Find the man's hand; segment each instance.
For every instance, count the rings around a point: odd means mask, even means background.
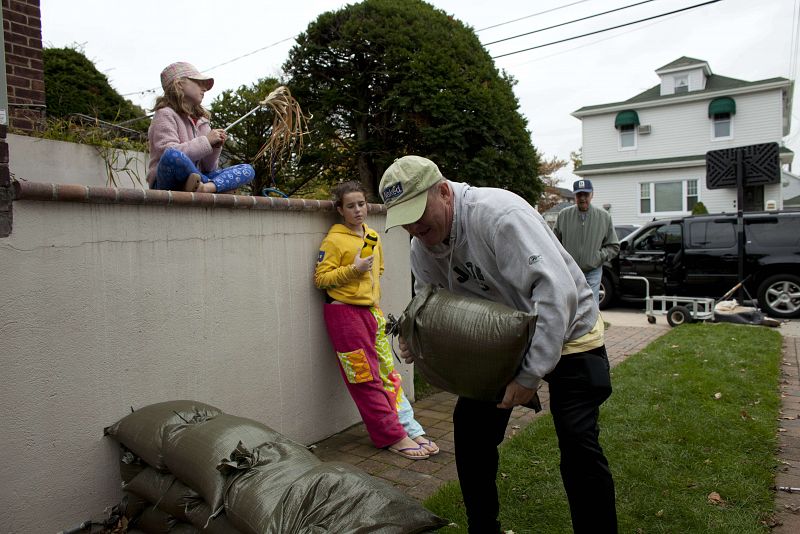
[[[522,385],[515,381],[511,381],[506,388],[504,396],[500,404],[497,405],[498,408],[510,409],[517,405],[523,405],[527,403],[532,399],[536,392],[536,389],[530,389]]]
[[[353,264],[358,271],[362,273],[367,272],[371,270],[373,265],[374,258],[373,254],[365,258],[361,258],[359,254],[356,254]]]
[[[400,352],[400,356],[403,361],[408,364],[413,363],[415,357],[411,352],[407,343],[403,339],[402,337],[398,337],[398,341]]]

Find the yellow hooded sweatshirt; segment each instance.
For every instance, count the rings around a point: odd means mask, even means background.
[[[360,254],[364,242],[362,237],[342,224],[334,224],[321,244],[314,279],[316,287],[326,290],[329,296],[338,301],[353,305],[378,307],[380,302],[380,284],[379,279],[385,269],[382,251],[382,243],[379,237],[373,253],[374,257],[372,271],[362,273],[355,269],[353,262],[356,254]],[[365,234],[371,230],[365,223],[363,227]]]

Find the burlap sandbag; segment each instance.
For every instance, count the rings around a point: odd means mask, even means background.
[[[213,511],[217,511],[223,504],[223,495],[227,478],[216,467],[235,450],[239,442],[251,450],[269,443],[294,443],[287,438],[263,424],[250,419],[229,415],[220,415],[202,422],[172,427],[166,434],[163,450],[165,463],[171,473],[184,483],[198,492]]]
[[[130,525],[149,534],[155,534],[168,533],[179,524],[178,520],[165,512],[151,506],[145,509],[135,520],[131,521]]]
[[[426,286],[412,300],[394,326],[390,326],[391,333],[398,333],[408,344],[415,357],[414,364],[429,383],[457,395],[479,400],[498,401],[502,399],[505,387],[518,372],[524,354],[534,333],[538,314],[534,312],[523,312],[488,300],[458,295],[437,287]]]
[[[104,429],[104,434],[111,436],[141,458],[152,467],[161,471],[166,471],[166,466],[162,457],[163,435],[165,429],[175,425],[201,421],[214,416],[222,414],[222,410],[200,402],[189,400],[176,400],[152,404],[141,408],[126,416],[114,424]]]
[[[258,532],[265,534],[301,534],[326,532],[340,534],[359,534],[369,532],[379,532],[383,534],[409,534],[433,531],[449,523],[424,508],[420,503],[383,481],[373,477],[352,466],[337,462],[326,462],[312,469],[295,481],[282,496],[269,520]]]
[[[184,484],[173,475],[168,473],[161,473],[149,467],[140,473],[124,486],[125,491],[136,495],[146,500],[156,508],[183,521],[189,521],[185,511],[186,507],[202,499],[198,493]]]
[[[319,460],[303,446],[295,443],[268,443],[251,451],[240,444],[227,460],[220,464],[219,469],[228,475],[229,484],[225,492],[224,504],[227,517],[241,532],[249,534],[261,534],[286,489],[299,477],[320,464]]]

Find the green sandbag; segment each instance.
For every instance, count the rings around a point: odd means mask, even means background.
[[[241,532],[249,534],[262,534],[264,525],[273,514],[283,494],[289,486],[302,475],[320,464],[320,460],[301,445],[293,443],[268,443],[251,451],[240,444],[232,454],[230,459],[220,464],[219,469],[229,475],[229,485],[225,492],[225,509],[227,517]]]
[[[239,532],[228,519],[224,511],[211,518],[212,510],[203,500],[188,506],[186,510],[186,514],[191,524],[201,531],[205,534],[238,534]]]
[[[187,506],[201,499],[200,495],[177,479],[174,475],[160,472],[148,467],[124,486],[125,491],[136,495],[146,500],[156,508],[183,521],[189,521],[185,511]]]
[[[217,465],[236,449],[239,442],[251,450],[266,444],[289,443],[293,442],[265,425],[250,419],[224,414],[195,424],[177,425],[166,432],[163,450],[164,460],[170,472],[187,485],[198,492],[213,511],[217,511],[223,504],[223,495],[226,484],[226,476],[217,469]]]
[[[408,534],[432,531],[447,525],[447,521],[430,512],[415,500],[384,482],[352,466],[337,462],[325,462],[309,471],[293,483],[284,493],[269,520],[258,532],[265,534],[302,534],[322,532],[341,534],[359,534],[369,532],[385,534]]]
[[[387,327],[391,334],[399,334],[408,344],[415,357],[414,364],[429,383],[457,395],[478,400],[501,401],[506,386],[518,372],[524,354],[534,333],[538,315],[534,306],[534,312],[523,312],[489,300],[453,294],[447,290],[428,285],[415,296],[399,319]]]
[[[152,467],[164,472],[166,468],[162,455],[163,435],[165,428],[180,424],[201,421],[214,416],[222,414],[222,410],[200,402],[189,400],[175,400],[148,405],[126,416],[113,425],[104,429],[104,434],[111,436],[141,458]]]
[[[155,534],[168,533],[180,523],[173,517],[163,511],[151,506],[144,510],[130,525],[147,533]]]

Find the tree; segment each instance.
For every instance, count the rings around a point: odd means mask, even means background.
[[[691,213],[693,215],[697,215],[708,214],[708,211],[702,201],[698,201],[693,207]]]
[[[582,147],[579,147],[577,150],[570,152],[570,160],[573,166],[573,170],[579,168],[582,164]]]
[[[566,161],[554,156],[548,160],[541,160],[539,166],[539,179],[543,182],[544,189],[540,196],[537,208],[540,213],[544,213],[552,207],[561,201],[561,196],[558,190],[560,188],[558,178],[554,176],[556,172],[567,165]]]
[[[75,113],[83,114],[109,122],[119,122],[144,117],[145,111],[120,95],[111,86],[108,80],[83,53],[73,48],[45,48],[43,52],[45,91],[48,116],[63,118]],[[127,126],[140,131],[146,131],[149,121],[143,120]]]
[[[509,76],[498,71],[472,29],[420,0],[368,0],[336,11],[324,13],[299,36],[284,66],[292,92],[307,112],[313,115],[310,140],[299,164],[303,173],[318,176],[329,182],[358,178],[370,193],[374,192],[385,168],[396,158],[408,154],[426,155],[436,162],[446,177],[479,185],[507,188],[535,202],[543,188],[537,177],[538,158],[512,89],[515,81]]]

